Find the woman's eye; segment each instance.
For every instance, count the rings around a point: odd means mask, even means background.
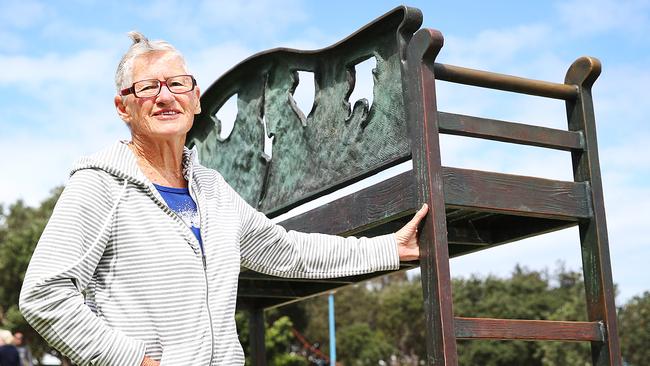
[[[158,88],[158,84],[148,83],[146,84],[136,85],[136,92],[145,92],[155,90]]]

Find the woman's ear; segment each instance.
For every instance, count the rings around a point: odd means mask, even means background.
[[[126,106],[124,102],[124,98],[120,96],[115,96],[114,99],[114,104],[119,117],[125,122],[129,124],[131,118],[126,109]]]
[[[197,85],[195,88],[196,93],[196,97],[195,114],[199,114],[201,112],[201,108],[200,97],[201,96],[200,91],[200,89]]]

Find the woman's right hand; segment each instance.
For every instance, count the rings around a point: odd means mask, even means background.
[[[157,361],[152,359],[147,356],[145,356],[140,366],[159,366],[160,364],[161,363]]]

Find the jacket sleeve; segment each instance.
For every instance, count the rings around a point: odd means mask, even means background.
[[[87,169],[76,172],[71,178],[58,201],[34,252],[27,270],[20,296],[20,309],[26,320],[55,348],[68,357],[77,365],[134,366],[140,365],[145,353],[145,346],[143,342],[129,338],[121,332],[110,327],[85,304],[83,292],[89,284],[110,236],[110,226],[117,201],[117,192],[111,190],[104,172]]]
[[[242,224],[240,240],[240,250],[242,265],[256,271],[280,277],[309,278],[324,278],[348,276],[384,270],[394,270],[399,268],[399,258],[394,234],[390,234],[371,238],[342,237],[333,235],[287,231],[250,206],[229,186],[224,183],[232,196]]]

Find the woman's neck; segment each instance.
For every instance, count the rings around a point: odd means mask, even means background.
[[[184,141],[166,141],[162,142],[144,141],[132,135],[132,140],[128,145],[135,155],[140,168],[148,179],[155,184],[171,187],[183,188],[187,188],[187,182],[183,175],[183,169],[182,165]]]

